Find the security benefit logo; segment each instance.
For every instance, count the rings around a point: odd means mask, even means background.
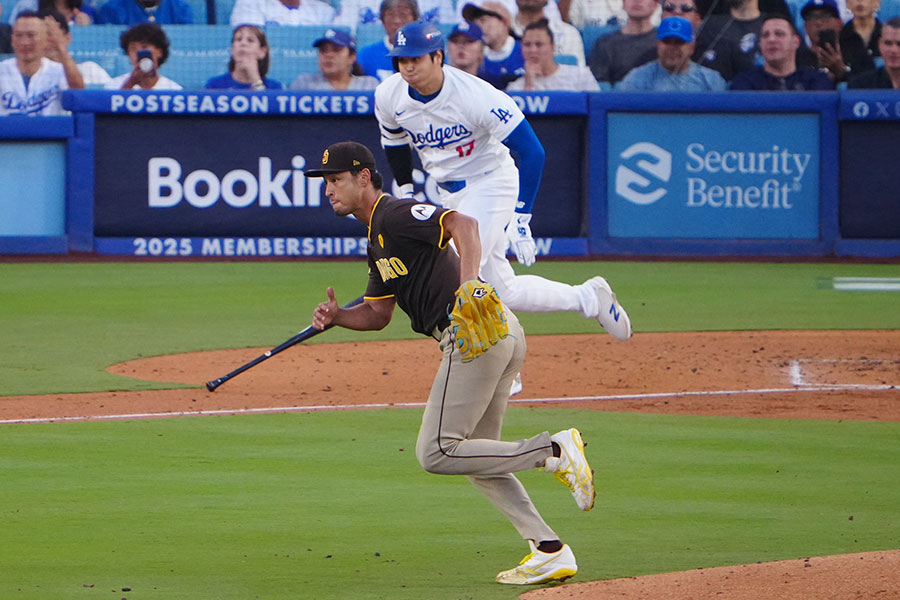
[[[624,199],[639,205],[649,205],[659,200],[668,193],[665,186],[671,178],[672,158],[671,153],[651,143],[639,142],[631,146],[621,153],[620,158],[623,162],[617,167],[615,179],[615,192]]]
[[[686,238],[815,238],[818,234],[818,134],[815,122],[809,128],[790,126],[771,127],[768,123],[741,122],[737,115],[728,124],[718,118],[680,115],[643,115],[619,129],[610,126],[608,197],[610,234],[615,237]]]

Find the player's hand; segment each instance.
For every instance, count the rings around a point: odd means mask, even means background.
[[[320,303],[314,311],[311,325],[318,330],[324,330],[326,326],[332,323],[337,315],[339,308],[335,296],[334,291],[332,287],[328,287],[326,293],[328,297],[328,301]]]
[[[415,196],[414,185],[413,183],[407,183],[399,186],[399,198],[412,198]]]
[[[532,215],[528,213],[515,213],[507,226],[506,231],[507,237],[519,263],[525,266],[530,266],[534,264],[536,259],[536,247],[529,225]]]

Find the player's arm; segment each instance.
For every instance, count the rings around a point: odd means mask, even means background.
[[[395,180],[401,189],[401,196],[410,198],[413,194],[413,159],[411,147],[407,144],[400,146],[383,146],[391,171]]]
[[[336,300],[333,288],[329,286],[326,291],[328,300],[319,304],[314,311],[312,319],[312,326],[317,329],[322,330],[330,324],[358,331],[381,330],[390,323],[396,301],[393,296],[376,298],[366,297],[363,303],[347,308],[339,306]]]
[[[445,231],[445,239],[452,238],[460,258],[460,283],[478,278],[481,260],[481,244],[476,220],[455,211],[449,211],[443,215],[442,223]]]
[[[382,99],[383,89],[376,89],[374,112],[379,125],[381,144],[384,150],[394,179],[400,187],[402,197],[411,197],[413,193],[413,161],[412,150],[408,133],[393,120],[391,106],[385,107],[385,103]]]
[[[506,229],[506,234],[519,263],[528,266],[534,264],[536,257],[536,247],[530,228],[533,207],[541,181],[545,158],[545,152],[543,147],[529,123],[524,118],[502,142],[518,157],[519,189],[515,212]]]
[[[519,194],[516,206],[516,212],[531,214],[541,182],[545,159],[545,150],[530,124],[524,118],[519,124],[502,142],[518,157],[519,177]]]

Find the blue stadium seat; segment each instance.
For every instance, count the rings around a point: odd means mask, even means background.
[[[584,43],[585,57],[588,57],[597,39],[615,32],[620,29],[620,25],[597,25],[584,27],[581,32]]]
[[[385,35],[385,31],[383,25],[379,22],[377,23],[367,23],[357,25],[356,32],[356,38],[357,48],[361,48],[370,44],[380,42]]]
[[[565,54],[555,54],[554,57],[554,62],[559,65],[577,65],[578,63],[577,57],[575,55]]]
[[[178,83],[185,89],[203,89],[206,83],[211,77],[226,73],[231,52],[227,51],[224,55],[216,55],[210,54],[202,56],[179,57],[171,56],[167,62],[160,68],[160,73]]]
[[[209,22],[207,11],[207,4],[206,0],[185,0],[190,6],[192,10],[195,24],[208,24]]]
[[[177,82],[186,88],[202,88],[210,77],[223,73],[227,70],[227,66],[230,56],[232,31],[229,25],[169,25],[164,27],[170,42],[170,55],[168,61],[161,68],[161,73]]]
[[[9,18],[11,15],[14,7],[18,0],[0,0],[0,6],[2,6],[2,15],[0,15],[0,22],[5,23],[9,23]]]
[[[72,40],[69,46],[69,51],[76,63],[92,61],[98,64],[113,76],[122,72],[120,59],[126,57],[119,43],[120,34],[125,31],[127,27],[120,25],[92,25],[90,26],[72,28]]]
[[[882,0],[880,7],[877,12],[877,18],[883,22],[895,17],[900,17],[900,0]]]
[[[236,0],[216,0],[216,23],[220,25],[225,24],[225,25],[230,24],[230,17]]]

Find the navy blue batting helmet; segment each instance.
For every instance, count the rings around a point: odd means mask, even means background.
[[[393,57],[417,57],[427,55],[434,51],[444,49],[443,36],[439,28],[430,22],[422,21],[417,21],[407,24],[398,30],[395,36],[393,49],[388,54]]]

